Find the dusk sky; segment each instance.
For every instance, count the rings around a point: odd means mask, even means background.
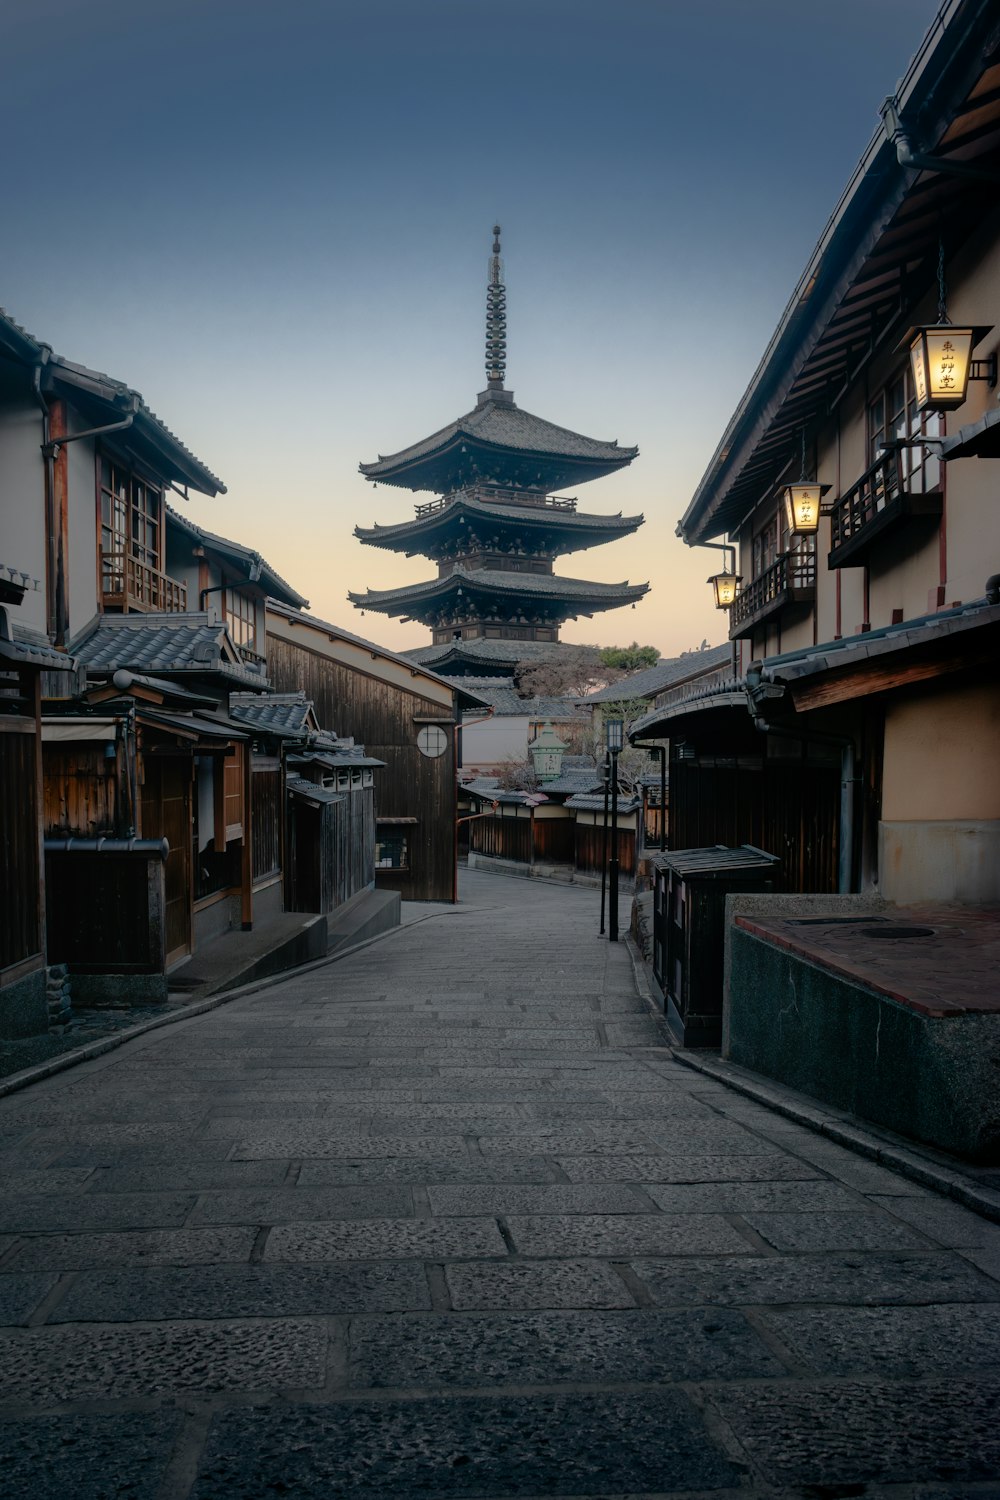
[[[568,624],[563,639],[621,644],[637,637],[669,655],[725,633],[704,587],[714,554],[685,548],[673,532],[808,256],[937,6],[936,0],[463,0],[242,0],[30,0],[7,0],[1,24],[5,226],[0,304],[59,353],[127,381],[229,487],[225,497],[192,497],[190,518],[258,549],[324,616],[396,649],[428,643],[427,629],[354,610],[346,592],[429,578],[433,565],[360,545],[354,524],[406,520],[418,495],[365,483],[357,464],[400,449],[470,409],[483,385],[484,302],[491,224],[502,223],[509,316],[507,384],[526,410],[594,437],[640,445],[632,469],[578,489],[582,509],[644,511],[647,523],[634,537],[557,562],[559,573],[653,584],[639,607]]]

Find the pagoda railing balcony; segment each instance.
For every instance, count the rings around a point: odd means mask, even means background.
[[[886,451],[835,504],[831,512],[831,548],[828,555],[828,567],[833,568],[860,566],[867,562],[872,549],[886,534],[913,520],[933,525],[942,515],[942,492],[940,486],[940,460],[926,448]]]
[[[458,492],[415,506],[415,515],[418,520],[437,513],[453,505],[463,494],[489,503],[544,508],[571,513],[576,513],[578,502],[575,497],[559,497],[530,494],[522,490],[513,492],[501,489],[478,487]]]
[[[185,612],[187,608],[187,586],[152,567],[126,552],[101,552],[101,564],[103,604],[105,609],[135,610],[149,612]]]
[[[774,563],[738,593],[730,612],[730,640],[749,636],[759,624],[779,614],[789,606],[811,603],[815,599],[816,585],[816,556],[814,552],[799,551],[781,554]]]

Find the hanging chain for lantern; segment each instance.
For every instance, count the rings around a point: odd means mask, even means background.
[[[489,388],[502,389],[506,370],[506,291],[503,279],[503,264],[500,252],[500,238],[501,228],[498,224],[493,227],[494,240],[489,265],[489,277],[487,289],[486,350],[486,371]]]
[[[945,254],[943,236],[939,234],[937,278],[938,282],[938,309],[937,320],[939,326],[951,325],[947,310],[945,274]]]

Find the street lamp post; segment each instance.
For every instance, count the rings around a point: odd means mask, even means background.
[[[624,744],[624,720],[617,718],[606,721],[606,744],[611,763],[610,789],[611,795],[611,853],[609,865],[609,941],[618,942],[618,908],[619,864],[617,826],[618,804],[618,757]]]
[[[608,823],[609,773],[609,758],[606,753],[602,776],[604,804],[603,813],[602,843],[601,860],[601,894],[599,935],[603,936],[605,929],[607,859]]]

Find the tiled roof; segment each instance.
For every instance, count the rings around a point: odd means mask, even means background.
[[[441,522],[462,515],[480,516],[513,524],[522,524],[532,529],[545,528],[572,531],[608,532],[620,535],[636,530],[643,523],[644,515],[623,516],[621,511],[614,515],[579,512],[546,506],[485,501],[474,495],[459,493],[445,506],[426,515],[395,524],[355,528],[355,535],[371,545],[391,546],[397,538],[410,539],[435,529]]]
[[[259,582],[264,590],[282,603],[296,607],[307,607],[308,601],[290,586],[256,551],[206,530],[178,512],[175,507],[168,504],[166,508],[168,523],[185,532],[200,543],[247,568],[249,582]]]
[[[535,595],[568,602],[590,603],[607,608],[638,599],[648,592],[648,583],[633,585],[625,581],[615,585],[546,574],[516,573],[490,569],[465,570],[457,567],[451,574],[417,584],[389,590],[372,590],[364,594],[349,593],[348,597],[355,605],[377,609],[397,602],[404,603],[455,592],[459,587],[473,592],[494,594],[504,597]]]
[[[466,696],[472,705],[480,701],[474,694],[467,694],[460,681],[448,679],[417,660],[413,653],[400,654],[350,632],[339,626],[316,617],[282,605],[276,601],[270,600],[267,606],[268,614],[289,621],[299,621],[308,626],[316,627],[333,637],[364,648],[370,652],[374,661],[380,658],[390,662],[394,662],[411,669],[417,665],[424,676],[447,687],[461,697]]]
[[[225,486],[186,446],[147,405],[140,393],[107,375],[54,354],[51,347],[30,334],[0,308],[0,340],[22,361],[43,363],[45,384],[54,381],[77,389],[109,403],[121,417],[134,410],[134,426],[137,433],[146,437],[173,459],[180,478],[207,494],[225,493]]]
[[[242,663],[225,626],[210,619],[207,614],[136,613],[119,615],[102,614],[86,634],[72,645],[72,652],[91,674],[110,675],[120,667],[139,672],[172,673],[179,672],[221,676],[249,687],[266,688],[266,680]]]
[[[334,804],[343,800],[345,795],[296,775],[286,775],[285,784],[287,791],[318,804]]]
[[[461,678],[462,683],[493,708],[494,715],[498,717],[524,717],[557,720],[578,719],[587,715],[581,715],[574,698],[562,696],[548,696],[522,697],[503,678]]]
[[[603,811],[604,807],[603,791],[600,795],[579,793],[574,795],[567,799],[564,805],[568,808],[575,811]],[[619,815],[632,813],[638,810],[640,803],[638,797],[619,794],[617,805]]]
[[[250,726],[296,736],[305,736],[309,729],[310,719],[314,718],[312,701],[307,699],[303,693],[277,694],[251,694],[242,693],[230,695],[230,713],[233,718]]]
[[[439,672],[447,676],[444,665],[454,662],[487,663],[498,666],[509,666],[512,674],[519,661],[534,662],[556,660],[561,652],[576,652],[580,647],[563,642],[520,641],[490,638],[474,638],[409,649],[403,655],[411,661],[429,666],[436,665]]]
[[[545,794],[568,794],[572,795],[590,792],[603,786],[601,774],[596,769],[591,771],[579,770],[563,771],[558,778],[543,783]]]
[[[674,658],[662,659],[653,666],[631,674],[590,694],[583,700],[587,705],[605,702],[615,702],[631,698],[652,698],[674,685],[716,668],[729,660],[732,648],[727,644],[701,651],[691,651]]]
[[[35,640],[16,637],[12,638],[5,636],[0,631],[0,660],[13,666],[36,667],[49,671],[70,671],[75,665],[74,658],[63,651],[59,651],[49,645]]]
[[[595,440],[537,417],[511,403],[488,400],[426,438],[394,454],[380,455],[377,462],[359,465],[360,472],[370,479],[384,479],[396,469],[448,446],[456,438],[465,436],[493,446],[514,451],[576,457],[620,466],[631,462],[638,453],[638,447],[619,447],[617,441]]]

